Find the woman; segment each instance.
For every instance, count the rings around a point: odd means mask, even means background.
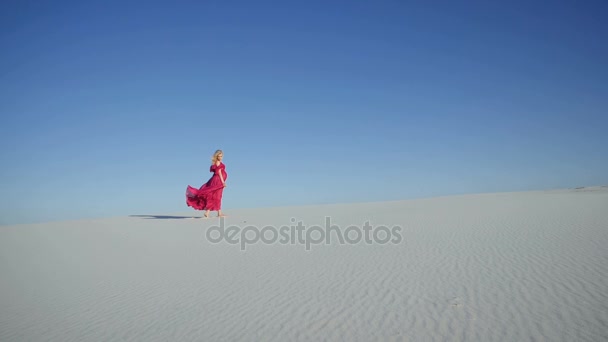
[[[214,174],[209,180],[198,189],[192,187],[188,185],[186,193],[186,204],[191,207],[197,210],[206,210],[204,217],[208,219],[210,210],[217,211],[219,217],[225,217],[221,211],[221,206],[223,190],[226,186],[227,174],[225,170],[225,166],[222,162],[223,156],[222,150],[217,150],[211,158],[212,164],[210,167],[210,172]]]

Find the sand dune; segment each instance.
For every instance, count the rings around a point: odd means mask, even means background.
[[[287,341],[292,340],[401,341],[608,341],[608,186],[561,190],[469,195],[392,202],[230,210],[224,226],[288,227],[301,221],[308,229],[315,224],[325,228],[326,217],[343,232],[350,225],[400,227],[398,243],[376,243],[340,244],[335,234],[329,244],[302,244],[257,242],[242,249],[240,243],[210,242],[205,234],[219,219],[189,219],[200,212],[168,213],[136,213],[129,217],[0,227],[0,341]]]

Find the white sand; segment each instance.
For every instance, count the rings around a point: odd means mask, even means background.
[[[425,341],[608,341],[608,186],[584,189],[472,195],[378,203],[275,208],[255,210],[227,210],[227,225],[290,225],[292,216],[307,226],[324,223],[325,215],[344,230],[348,224],[401,225],[401,244],[313,245],[308,252],[303,244],[250,245],[245,251],[226,243],[212,244],[205,239],[206,228],[219,220],[131,217],[0,227],[0,341],[178,341],[331,340],[360,341],[388,340]],[[185,211],[187,216],[201,212]]]

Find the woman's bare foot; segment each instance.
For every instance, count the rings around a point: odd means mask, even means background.
[[[204,219],[209,218],[209,212],[208,211],[204,213],[203,218],[206,218]]]

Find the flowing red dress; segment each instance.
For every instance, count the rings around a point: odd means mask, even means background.
[[[214,211],[221,210],[222,196],[224,187],[220,175],[220,171],[225,182],[228,176],[225,170],[225,165],[221,161],[219,166],[211,165],[210,170],[213,174],[209,180],[198,189],[188,185],[186,191],[186,204],[191,207],[197,210],[210,210]]]

